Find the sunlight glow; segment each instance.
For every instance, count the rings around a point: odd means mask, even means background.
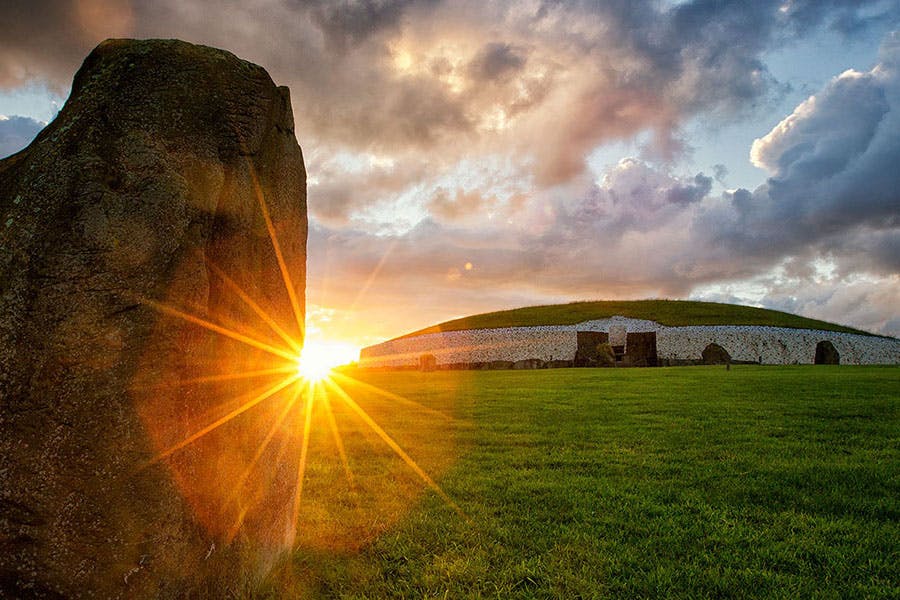
[[[253,398],[244,403],[229,413],[184,439],[166,449],[155,457],[149,464],[153,464],[167,457],[224,424],[282,390],[296,381],[299,377],[287,377],[275,385],[267,389]]]
[[[465,513],[377,421],[388,415],[410,416],[402,407],[455,424],[451,416],[333,369],[357,361],[359,350],[355,344],[317,338],[323,333],[315,324],[307,331],[303,308],[255,171],[249,165],[259,206],[285,290],[297,326],[277,321],[266,306],[237,283],[233,276],[204,256],[208,268],[249,312],[250,316],[266,324],[274,335],[268,336],[233,315],[209,310],[194,315],[184,305],[139,297],[140,302],[167,317],[198,327],[186,339],[198,340],[193,362],[170,378],[160,378],[156,369],[138,379],[131,390],[146,399],[145,423],[153,427],[158,451],[140,469],[165,462],[204,524],[227,544],[241,536],[246,539],[272,540],[273,520],[286,519],[287,540],[278,525],[279,545],[294,546],[302,540],[337,538],[335,525],[326,520],[322,531],[302,528],[324,524],[320,515],[346,515],[347,506],[356,506],[352,523],[341,522],[350,544],[380,530],[379,519],[396,513],[395,497],[396,482],[377,471],[351,468],[352,452],[369,431],[392,451],[382,455],[407,466],[421,481],[466,520]],[[390,413],[372,415],[350,393],[362,399],[379,397],[391,401]],[[217,335],[266,354],[229,350],[232,346],[207,346],[205,340],[215,340]],[[347,487],[328,485],[330,450],[334,450],[334,473],[343,472]],[[360,300],[386,260],[384,256],[356,297]],[[318,431],[331,440],[324,455]],[[290,504],[279,504],[278,499],[291,490]],[[218,349],[206,357],[202,353],[204,348]],[[204,329],[216,336],[197,337]],[[349,434],[347,447],[341,430]],[[369,498],[356,494],[367,489]],[[310,516],[303,519],[301,505]],[[255,379],[267,380],[257,387]],[[187,400],[200,398],[200,405]]]
[[[440,497],[464,519],[469,520],[469,518],[462,510],[443,490],[399,445],[383,428],[379,426],[357,402],[341,387],[336,383],[330,380],[326,380],[325,384],[375,432],[414,472]]]
[[[299,356],[296,361],[297,365],[296,369],[298,374],[306,380],[314,382],[320,381],[330,375],[333,368],[346,364],[352,360],[355,355],[355,349],[343,344],[322,342],[315,340],[307,340]]]
[[[296,483],[296,487],[294,499],[290,533],[289,544],[293,546],[296,538],[300,512],[300,507],[302,498],[305,475],[311,428],[311,422],[316,387],[314,383],[309,383],[307,387],[305,411],[305,416]]]

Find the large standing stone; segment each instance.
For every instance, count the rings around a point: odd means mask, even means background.
[[[625,358],[630,366],[657,366],[657,343],[656,332],[627,332],[626,354]]]
[[[287,344],[236,292],[238,286],[293,338],[302,339],[306,233],[305,168],[295,135],[288,89],[276,87],[265,70],[223,51],[173,40],[108,40],[92,51],[75,77],[71,95],[60,114],[27,149],[0,162],[0,597],[221,597],[252,569],[262,569],[290,541],[290,516],[297,469],[292,437],[276,432],[265,454],[251,461],[284,398],[276,396],[157,461],[151,460],[277,381],[281,374],[219,381],[241,371],[269,367],[286,361],[161,311],[160,301],[281,348]],[[261,207],[266,206],[293,284],[294,303],[284,283]]]
[[[574,367],[581,367],[605,366],[599,352],[599,345],[606,344],[609,340],[609,334],[605,332],[585,331],[576,331],[576,338],[577,345],[574,359]]]

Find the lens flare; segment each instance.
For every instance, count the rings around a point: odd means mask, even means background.
[[[130,389],[152,442],[154,453],[139,469],[165,467],[198,519],[217,542],[250,544],[281,550],[297,547],[344,549],[359,548],[397,521],[418,495],[429,489],[468,522],[464,512],[439,485],[437,474],[447,469],[454,455],[446,450],[460,424],[453,416],[358,379],[362,372],[337,368],[356,361],[359,352],[353,345],[327,338],[318,327],[305,328],[301,297],[292,280],[292,273],[304,275],[303,263],[278,241],[278,213],[271,214],[252,166],[248,164],[274,259],[265,272],[247,274],[206,254],[184,258],[190,269],[205,264],[216,299],[203,304],[174,290],[160,299],[137,297],[135,301],[160,313],[156,328],[188,350],[170,355],[168,345],[146,355]],[[384,256],[361,290],[362,297],[386,260]],[[275,285],[261,286],[268,276]]]
[[[329,377],[334,368],[348,363],[352,358],[352,353],[348,361],[347,349],[343,345],[326,343],[308,339],[296,361],[296,370],[299,376],[311,382],[317,382]]]

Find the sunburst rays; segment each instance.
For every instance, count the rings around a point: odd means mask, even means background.
[[[149,299],[143,297],[142,303],[170,316],[176,317],[205,328],[211,331],[286,360],[291,361],[296,360],[296,355],[285,349],[276,347],[208,320],[186,312],[174,306]]]
[[[378,395],[394,402],[398,406],[446,421],[454,421],[448,415],[345,374],[326,373],[320,378],[304,367],[302,336],[305,331],[300,300],[260,183],[252,164],[248,162],[253,188],[300,338],[294,337],[274,318],[269,310],[220,266],[207,257],[203,257],[209,269],[240,304],[268,327],[274,335],[266,337],[243,323],[206,314],[196,314],[172,303],[142,297],[141,302],[166,317],[197,327],[252,351],[258,351],[271,358],[250,368],[240,368],[168,381],[136,382],[133,390],[164,388],[174,394],[178,389],[202,386],[204,395],[221,393],[219,386],[232,383],[244,384],[259,378],[270,378],[269,382],[244,395],[212,398],[220,408],[200,414],[205,422],[197,423],[177,438],[160,444],[161,448],[142,468],[172,461],[183,451],[214,432],[224,430],[254,411],[256,419],[268,419],[270,414],[257,407],[268,403],[272,416],[266,428],[256,427],[263,434],[227,491],[218,501],[232,515],[224,529],[224,540],[230,543],[242,529],[261,488],[249,489],[248,483],[263,462],[263,458],[276,436],[283,435],[275,461],[280,462],[292,446],[297,452],[290,515],[285,515],[288,528],[284,539],[288,545],[296,544],[304,503],[305,480],[310,477],[311,439],[318,428],[332,439],[349,491],[356,491],[356,478],[332,402],[335,398],[361,421],[409,470],[416,478],[463,517],[464,512],[425,470],[350,394],[355,390]],[[206,359],[220,370],[226,362],[217,355]],[[363,287],[368,287],[382,262]],[[242,331],[226,326],[229,321]],[[272,485],[271,477],[263,485]]]
[[[284,379],[241,405],[224,416],[209,424],[169,447],[156,455],[150,462],[151,464],[162,460],[240,415],[265,400],[273,396],[277,393],[300,379],[298,375],[293,375]]]
[[[276,258],[281,275],[287,292],[297,325],[303,338],[305,330],[305,319],[291,278],[289,269],[285,261],[275,228],[270,216],[263,192],[259,182],[257,172],[248,158],[246,162],[253,183],[256,196]]]
[[[324,383],[337,394],[388,446],[417,475],[450,506],[462,516],[467,518],[462,510],[443,490],[400,446],[390,435],[373,420],[345,390],[332,380],[328,379]]]
[[[312,411],[313,411],[317,382],[309,382],[307,387],[304,425],[302,434],[300,452],[296,482],[296,489],[294,497],[291,524],[288,540],[289,544],[293,545],[296,538],[301,506],[307,460],[312,421]]]
[[[266,311],[256,302],[231,278],[221,269],[207,257],[204,257],[206,263],[215,274],[258,316],[293,350],[295,354],[299,354],[302,350],[302,345],[288,335]]]

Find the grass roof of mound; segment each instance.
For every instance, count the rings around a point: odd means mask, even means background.
[[[732,304],[677,300],[638,300],[634,301],[588,301],[554,305],[533,306],[474,315],[448,321],[401,336],[406,337],[439,332],[510,327],[553,325],[572,325],[585,321],[620,316],[654,321],[667,326],[716,325],[740,325],[771,326],[832,331],[869,335],[874,334],[849,327],[779,311]]]

